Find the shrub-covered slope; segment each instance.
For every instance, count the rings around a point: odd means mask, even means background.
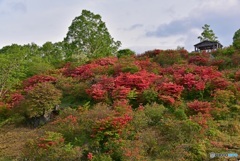
[[[1,124],[5,123],[4,128],[8,126],[7,122],[16,122],[22,118],[21,126],[36,127],[46,133],[40,133],[35,137],[29,138],[23,148],[19,149],[19,158],[31,160],[110,160],[187,160],[209,160],[209,152],[222,153],[234,152],[240,154],[240,73],[239,67],[240,63],[240,52],[229,48],[215,51],[211,53],[189,53],[184,50],[155,50],[146,52],[140,55],[134,55],[114,57],[108,57],[92,60],[85,64],[67,63],[61,68],[49,70],[27,78],[18,86],[2,98],[0,105]]]

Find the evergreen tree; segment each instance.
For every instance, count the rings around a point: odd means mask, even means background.
[[[210,25],[206,24],[202,27],[203,31],[201,34],[202,35],[197,38],[200,39],[201,42],[206,40],[213,41],[218,41],[216,36],[215,35],[215,34],[211,28],[210,30]]]

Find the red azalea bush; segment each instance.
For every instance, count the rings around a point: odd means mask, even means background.
[[[196,100],[195,100],[192,102],[187,103],[188,108],[192,110],[197,113],[199,113],[199,112],[203,114],[209,114],[211,109],[211,103],[207,102],[200,101]]]
[[[98,101],[102,101],[106,100],[107,96],[107,90],[105,89],[104,88],[102,84],[93,84],[91,88],[86,90],[87,93],[94,99]]]
[[[145,70],[152,73],[156,73],[155,74],[159,72],[160,68],[160,65],[154,62],[151,62],[149,58],[144,59],[146,60],[136,60],[135,63],[140,69],[141,70]]]
[[[150,73],[144,70],[138,72],[133,74],[127,73],[120,73],[120,75],[116,77],[114,83],[115,81],[115,86],[124,86],[133,89],[135,88],[140,91],[145,89],[149,87],[158,77],[157,75]]]
[[[194,55],[196,56],[192,56],[188,59],[188,63],[190,64],[201,65],[208,65],[209,63],[209,56],[207,57],[202,56],[204,55]]]
[[[228,84],[226,80],[221,73],[212,67],[203,66],[189,65],[185,66],[179,65],[174,65],[174,66],[166,68],[160,70],[160,72],[163,76],[171,78],[176,84],[181,85],[188,90],[194,90],[201,91],[205,90],[207,83],[212,84],[214,89],[219,88],[225,88]]]
[[[20,93],[17,92],[10,95],[10,100],[8,101],[8,105],[9,104],[11,108],[18,106],[21,102],[23,99],[24,101],[24,96]]]
[[[84,79],[88,79],[94,76],[93,68],[94,69],[95,69],[101,66],[96,64],[90,63],[92,64],[87,64],[77,67],[73,69],[66,70],[64,73],[64,75],[69,76],[76,78],[86,80]]]
[[[171,82],[167,83],[163,83],[158,87],[159,95],[159,99],[163,100],[165,102],[170,104],[174,104],[175,100],[179,99],[182,92],[184,88],[183,87],[183,86],[178,85]]]
[[[225,78],[217,77],[211,80],[210,81],[210,87],[214,89],[223,89],[221,90],[228,88],[226,87],[230,84]]]
[[[39,83],[50,82],[56,82],[57,80],[56,78],[48,75],[36,75],[34,76],[33,76],[27,79],[23,82],[23,85],[25,90],[29,90],[35,86],[35,85]]]
[[[129,73],[120,73],[118,76],[114,77],[110,77],[102,76],[98,81],[98,82],[92,85],[91,88],[86,90],[89,95],[96,100],[104,100],[108,97],[112,96],[112,99],[125,99],[130,91],[135,89],[139,92],[140,91],[141,92],[145,89],[150,87],[158,77],[159,79],[160,77],[152,73],[143,70],[133,74]]]
[[[131,88],[123,86],[117,86],[116,88],[112,90],[112,98],[115,99],[126,99],[128,95],[131,90]]]

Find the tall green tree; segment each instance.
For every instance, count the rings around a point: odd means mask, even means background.
[[[236,49],[240,49],[240,29],[238,29],[235,33],[233,37],[233,45]]]
[[[61,66],[64,61],[66,57],[66,53],[63,46],[63,43],[61,42],[54,43],[50,42],[47,42],[43,44],[42,47],[39,48],[39,54],[40,52],[42,59],[43,57],[43,60],[52,65],[55,67],[57,67]]]
[[[202,35],[197,38],[200,39],[201,42],[207,40],[214,41],[218,41],[216,36],[215,35],[215,34],[211,28],[210,30],[210,25],[206,24],[202,27],[203,31],[201,34]]]
[[[65,37],[64,41],[67,45],[71,45],[67,47],[71,48],[72,52],[71,54],[75,53],[80,54],[85,54],[89,57],[102,57],[111,55],[116,53],[121,44],[119,41],[114,41],[114,40],[111,36],[105,24],[101,19],[101,17],[99,14],[95,14],[87,10],[82,10],[82,14],[73,20],[66,37]]]
[[[5,94],[16,86],[26,75],[25,76],[25,71],[24,64],[26,55],[24,50],[21,50],[21,48],[19,45],[13,44],[14,45],[3,47],[0,51],[0,101],[4,96]]]

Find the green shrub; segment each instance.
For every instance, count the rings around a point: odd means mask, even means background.
[[[162,66],[165,67],[170,66],[174,64],[181,63],[183,62],[183,59],[180,52],[175,50],[168,50],[160,52],[157,56],[156,54],[156,57],[154,57],[153,61],[158,63]]]
[[[149,119],[149,125],[155,125],[160,123],[160,121],[163,117],[163,114],[168,110],[162,105],[160,105],[156,103],[151,104],[145,105],[145,111],[144,109],[145,114]]]
[[[105,154],[97,154],[99,155],[94,155],[92,161],[112,161],[112,159],[109,155]]]
[[[61,161],[70,160],[68,161],[80,160],[82,153],[81,149],[78,147],[73,147],[70,143],[68,144],[64,144],[64,139],[61,133],[46,131],[44,135],[42,137],[38,138],[35,140],[30,140],[26,143],[25,148],[23,151],[23,158],[29,160],[35,160],[50,161],[54,161],[58,160]]]
[[[117,56],[118,58],[123,57],[134,56],[135,54],[135,52],[129,49],[121,49],[123,50],[119,50],[117,53]]]
[[[187,118],[187,116],[184,110],[185,109],[176,109],[174,112],[175,117],[178,119],[182,120],[186,120]]]
[[[147,104],[148,103],[156,102],[158,98],[158,92],[152,88],[148,89],[147,89],[143,91],[142,96],[143,102]]]
[[[10,114],[10,110],[6,107],[8,106],[2,102],[0,102],[0,122],[1,122],[8,118]]]
[[[55,88],[52,84],[48,82],[43,82],[45,83],[40,83],[33,87],[33,89],[28,90],[24,100],[23,101],[20,108],[21,108],[21,112],[24,113],[22,114],[28,118],[38,117],[46,115],[49,115],[53,110],[56,105],[60,104],[60,100],[62,96],[61,91]]]

